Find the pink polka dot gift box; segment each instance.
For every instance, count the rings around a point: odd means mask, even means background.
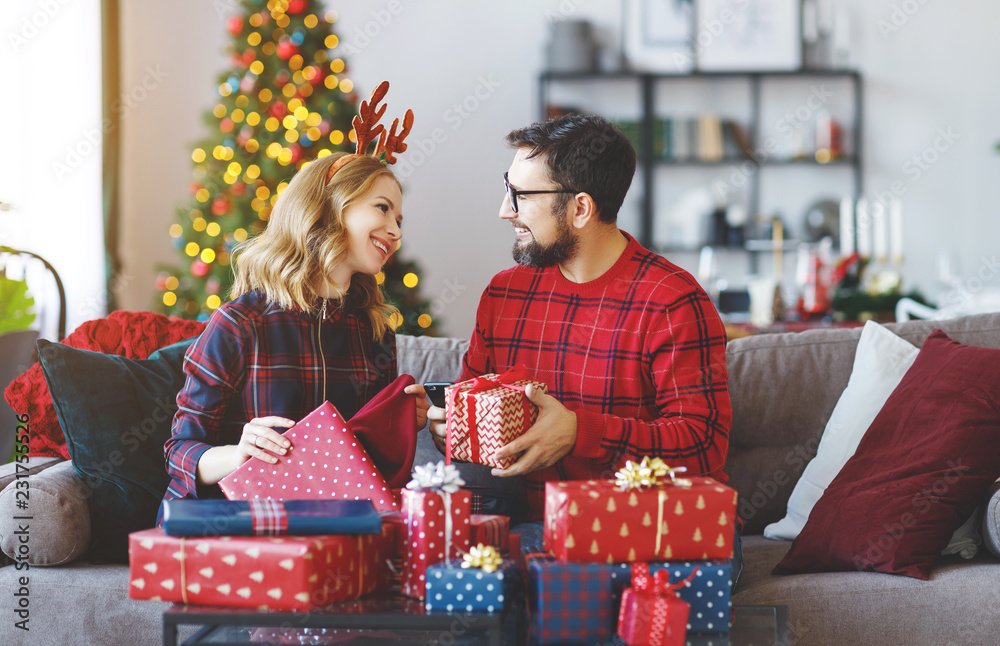
[[[288,454],[278,457],[278,463],[272,464],[253,457],[218,483],[228,500],[283,499],[370,499],[377,511],[396,511],[399,507],[387,483],[343,416],[329,402],[325,402],[283,434],[293,444]]]

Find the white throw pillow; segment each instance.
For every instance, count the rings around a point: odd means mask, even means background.
[[[765,527],[763,536],[773,539],[794,539],[800,533],[816,503],[847,461],[852,457],[862,438],[889,397],[917,357],[919,349],[877,323],[870,321],[864,325],[858,345],[850,379],[834,409],[822,435],[816,455],[805,468],[788,501],[786,517]],[[965,558],[973,557],[981,540],[976,530],[976,513],[956,532],[942,554],[959,554]]]

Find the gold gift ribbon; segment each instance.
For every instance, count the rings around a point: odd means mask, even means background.
[[[658,513],[656,537],[655,549],[655,553],[658,557],[660,553],[663,524],[663,519],[664,503],[666,502],[667,498],[666,492],[661,488],[658,493]]]
[[[480,543],[462,556],[463,558],[462,568],[470,569],[474,568],[479,569],[486,573],[491,573],[497,570],[502,565],[503,561],[502,557],[493,545],[486,545]]]
[[[688,487],[692,485],[691,481],[683,478],[679,479],[674,476],[678,473],[686,472],[686,467],[668,467],[662,459],[656,458],[643,457],[640,462],[627,461],[624,468],[616,472],[615,484],[623,491],[661,486],[669,483],[676,486]]]
[[[182,597],[182,603],[187,604],[188,602],[186,592],[186,573],[185,550],[185,538],[181,536],[180,543],[180,552],[181,556],[180,563],[181,570],[180,575],[180,582]]]
[[[683,478],[676,478],[676,474],[686,472],[686,467],[668,467],[662,459],[656,458],[643,457],[640,462],[627,461],[624,468],[616,472],[615,485],[622,491],[628,491],[633,489],[658,488],[658,511],[655,549],[655,553],[659,555],[662,542],[663,514],[664,506],[667,496],[664,486],[669,485],[683,487],[692,487],[691,480]]]

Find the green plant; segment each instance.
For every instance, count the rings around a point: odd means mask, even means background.
[[[34,298],[29,295],[26,281],[8,278],[3,270],[0,270],[0,334],[12,331],[27,329],[35,321],[34,304]]]

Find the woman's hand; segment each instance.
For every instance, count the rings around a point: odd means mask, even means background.
[[[294,425],[294,421],[284,418],[273,416],[255,418],[243,426],[243,432],[237,445],[238,467],[250,458],[255,457],[269,463],[277,463],[278,459],[275,455],[285,455],[291,446],[290,441],[272,428],[276,426],[288,428]]]
[[[430,405],[426,397],[426,393],[422,384],[412,384],[404,389],[404,393],[417,396],[416,403],[416,422],[418,430],[423,428],[427,422],[427,412]]]
[[[200,456],[196,469],[196,479],[199,484],[209,485],[216,484],[235,470],[253,456],[271,464],[277,463],[278,459],[274,454],[285,455],[291,447],[291,443],[271,427],[291,427],[296,423],[286,418],[271,416],[253,419],[245,425],[238,444],[212,447]]]

